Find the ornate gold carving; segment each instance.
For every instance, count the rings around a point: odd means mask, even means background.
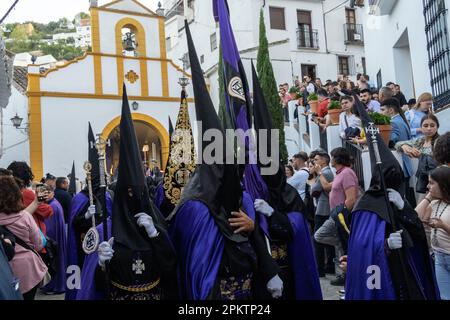
[[[134,83],[139,79],[139,75],[134,72],[135,71],[131,70],[125,75],[125,77],[129,82],[133,84]]]
[[[164,188],[165,196],[173,205],[177,205],[180,199],[182,190],[187,183],[195,168],[195,152],[194,141],[189,117],[187,101],[185,96],[183,93],[180,109],[177,120],[176,126],[171,138],[170,154],[164,176]]]

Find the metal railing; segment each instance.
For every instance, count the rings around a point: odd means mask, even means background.
[[[364,42],[364,38],[363,25],[361,24],[351,24],[347,23],[343,25],[345,26],[344,27],[345,43],[359,44],[363,44]]]
[[[353,167],[352,167],[358,178],[359,184],[363,190],[365,190],[364,173],[364,167],[362,158],[362,154],[365,150],[359,146],[348,141],[344,140],[343,143],[343,147],[349,152],[351,156],[354,160]]]
[[[325,130],[319,129],[321,130],[320,135],[320,147],[328,153],[328,146],[327,131]]]
[[[297,41],[298,49],[307,48],[315,49],[319,49],[318,30],[314,29],[310,29],[298,28],[297,31]]]

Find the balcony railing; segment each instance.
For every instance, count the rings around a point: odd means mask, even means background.
[[[308,48],[311,49],[319,49],[318,30],[312,29],[297,28],[297,41],[298,49]]]
[[[320,147],[328,153],[328,143],[327,134],[326,130],[321,130],[320,135]]]
[[[348,44],[359,44],[363,45],[364,44],[364,40],[363,25],[359,24],[352,24],[346,23],[344,25],[345,43]]]
[[[358,178],[360,187],[364,190],[365,190],[364,172],[364,165],[362,156],[363,152],[367,152],[367,150],[365,150],[358,145],[352,143],[348,141],[343,141],[343,145],[345,149],[349,152],[351,156],[354,160],[353,167],[352,167]],[[370,163],[368,167],[370,171]]]

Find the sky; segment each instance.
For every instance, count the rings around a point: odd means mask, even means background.
[[[59,18],[66,17],[72,20],[76,14],[82,11],[89,12],[89,0],[19,0],[19,1],[15,8],[6,19],[4,23],[31,21],[43,23],[47,23],[51,21],[57,21]],[[14,0],[0,0],[0,18],[4,15],[9,8],[14,2]],[[155,11],[157,7],[158,0],[139,0],[142,4]],[[99,6],[113,1],[111,0],[99,0],[98,2]]]

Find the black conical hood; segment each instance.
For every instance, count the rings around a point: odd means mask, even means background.
[[[362,122],[362,125],[366,131],[366,138],[369,149],[372,167],[372,175],[370,187],[365,193],[355,210],[362,210],[360,209],[370,210],[378,213],[389,222],[388,209],[383,197],[385,190],[382,190],[380,176],[376,166],[375,153],[370,133],[367,132],[367,128],[373,121],[367,112],[357,96],[354,96],[355,102],[355,109],[359,116]],[[382,162],[381,166],[386,188],[391,188],[399,192],[404,198],[404,174],[401,166],[379,134],[376,134],[377,143],[380,156]],[[378,200],[374,200],[376,197]]]
[[[169,131],[168,129],[169,133],[169,137],[171,138],[174,130],[172,122],[170,116],[168,117]],[[181,99],[183,99],[183,94],[182,97]]]
[[[287,212],[293,212],[291,210],[303,211],[303,203],[299,197],[295,197],[295,193],[291,190],[291,186],[286,183],[286,176],[284,171],[284,167],[281,161],[280,156],[276,159],[272,158],[271,162],[278,162],[279,166],[277,172],[272,175],[261,175],[265,182],[269,190],[270,197],[269,201],[272,206],[276,206],[280,210]],[[258,149],[261,144],[260,140],[261,138],[260,130],[263,129],[267,130],[267,149],[268,155],[272,155],[271,144],[271,130],[274,129],[272,120],[257,74],[252,61],[251,65],[252,67],[253,95],[253,105],[254,125],[258,139]],[[258,153],[258,166],[261,168],[267,167],[267,164],[263,165],[259,159],[259,151]]]
[[[73,197],[76,193],[76,182],[75,171],[75,167],[74,160],[73,162],[70,179],[69,187],[68,191]]]
[[[242,193],[236,165],[224,165],[226,153],[225,150],[222,164],[215,163],[211,164],[202,163],[198,164],[194,173],[184,190],[180,204],[188,200],[200,200],[206,204],[214,215],[214,217],[222,233],[229,238],[234,238],[233,231],[227,221],[232,211],[238,211],[240,204]],[[215,109],[206,86],[203,74],[197,55],[189,27],[188,23],[185,19],[185,25],[189,54],[195,100],[195,105],[197,121],[201,123],[201,130],[198,131],[202,138],[205,132],[210,129],[215,129],[223,133],[223,128]],[[203,156],[206,148],[215,141],[208,142],[202,141],[202,146],[199,150]],[[226,149],[226,143],[224,142],[224,150]]]
[[[95,194],[96,192],[100,186],[100,176],[99,159],[97,150],[96,145],[96,139],[91,126],[90,122],[89,121],[88,136],[88,160],[91,164],[92,168],[91,173],[91,177],[92,187]]]
[[[144,212],[151,215],[156,225],[161,222],[160,216],[154,212],[150,202],[141,155],[137,140],[129,106],[125,85],[124,84],[123,93],[122,112],[120,124],[120,148],[117,183],[114,195],[112,229],[115,240],[132,250],[146,250],[150,249],[150,241],[144,230],[137,225],[135,215],[138,213]]]

